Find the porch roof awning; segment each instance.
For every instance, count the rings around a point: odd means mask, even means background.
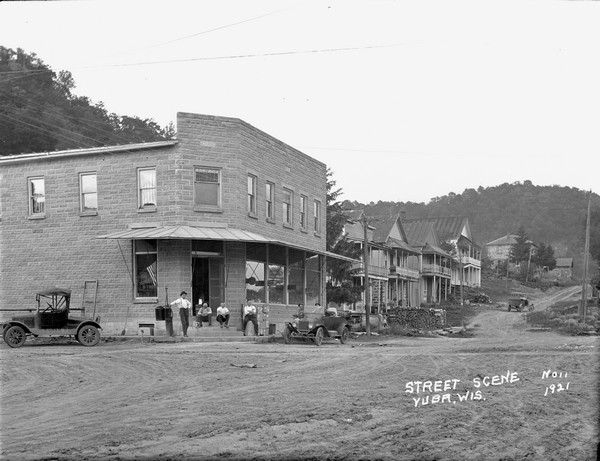
[[[149,240],[153,239],[162,240],[213,240],[267,243],[276,244],[298,249],[304,250],[334,258],[353,262],[360,261],[330,252],[306,248],[286,242],[266,237],[256,233],[238,229],[224,227],[184,226],[158,226],[156,227],[145,227],[129,229],[98,236],[97,239],[106,239]]]

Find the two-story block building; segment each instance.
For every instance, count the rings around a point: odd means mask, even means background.
[[[187,113],[177,113],[178,140],[0,157],[1,242],[0,297],[6,307],[32,305],[35,291],[54,286],[73,289],[72,306],[83,303],[82,292],[85,281],[97,281],[97,311],[106,334],[119,332],[128,325],[153,324],[155,308],[176,297],[182,289],[190,293],[193,305],[204,299],[214,310],[223,301],[232,311],[231,325],[241,326],[240,308],[247,298],[269,309],[269,323],[283,325],[300,302],[308,306],[325,303],[326,165],[239,119]],[[165,325],[156,324],[157,335]]]

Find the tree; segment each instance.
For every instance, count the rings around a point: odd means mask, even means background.
[[[516,238],[516,242],[511,246],[510,253],[510,257],[512,261],[518,264],[529,260],[531,247],[532,243],[531,243],[527,234],[523,226],[520,226]]]
[[[336,181],[332,179],[333,173],[329,168],[327,174],[327,192],[326,196],[327,202],[326,211],[327,215],[326,238],[327,250],[340,255],[358,259],[361,251],[360,247],[345,239],[343,230],[348,217],[338,199],[342,194],[342,188],[336,188]],[[330,258],[328,262],[328,272],[329,280],[327,284],[327,302],[346,303],[353,303],[360,299],[361,287],[354,287],[351,278],[351,262],[342,260]]]
[[[549,271],[556,267],[556,259],[554,256],[554,250],[551,245],[545,246],[547,245],[541,242],[538,246],[536,254],[533,258],[533,262],[540,267],[547,267]]]
[[[41,152],[77,148],[164,140],[173,138],[174,132],[172,124],[164,129],[151,119],[109,114],[102,103],[92,103],[87,97],[73,95],[75,83],[71,73],[67,71],[61,71],[57,74],[33,53],[27,53],[21,49],[14,50],[0,46],[0,155],[13,155],[32,152]]]

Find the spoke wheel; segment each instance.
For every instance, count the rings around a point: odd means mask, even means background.
[[[316,346],[320,346],[322,344],[324,336],[323,328],[321,327],[319,327],[316,332],[315,335],[314,341],[315,341]]]
[[[100,340],[100,332],[95,326],[91,325],[87,325],[79,329],[77,336],[77,340],[84,346],[89,347],[94,346],[98,344]]]
[[[285,344],[290,344],[291,340],[291,332],[289,328],[289,327],[286,326],[283,333],[283,337]]]
[[[349,337],[349,332],[348,328],[344,327],[342,331],[342,333],[340,337],[340,342],[341,344],[345,344]]]
[[[7,345],[12,348],[16,348],[20,347],[25,343],[26,337],[26,333],[24,329],[20,326],[14,325],[5,330],[3,337],[4,340]]]

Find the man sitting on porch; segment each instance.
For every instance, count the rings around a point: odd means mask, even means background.
[[[230,316],[229,309],[223,305],[225,303],[221,303],[219,307],[217,309],[217,320],[220,324],[220,325],[222,329],[224,325],[227,328],[229,328],[228,324]]]
[[[202,323],[204,322],[208,322],[209,326],[212,326],[212,310],[208,305],[207,303],[204,303],[198,313],[197,318],[197,322],[199,327],[202,327]]]

